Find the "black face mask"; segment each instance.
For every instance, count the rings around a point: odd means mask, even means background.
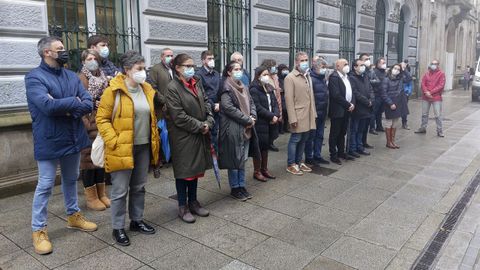
[[[57,63],[61,66],[62,66],[67,63],[69,59],[69,55],[68,51],[58,51],[57,53],[58,55],[56,59],[55,59]]]

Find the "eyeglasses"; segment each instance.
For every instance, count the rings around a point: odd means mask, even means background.
[[[189,68],[193,68],[196,66],[194,65],[182,65],[184,64],[180,65],[181,66]]]

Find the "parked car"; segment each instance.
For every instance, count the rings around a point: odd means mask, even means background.
[[[480,93],[480,57],[477,62],[475,70],[475,74],[472,83],[472,101],[480,101],[479,99]]]

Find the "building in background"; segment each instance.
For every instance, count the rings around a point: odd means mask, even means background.
[[[478,0],[418,0],[186,0],[180,1],[156,0],[0,0],[0,50],[4,53],[0,59],[0,150],[3,154],[0,158],[0,186],[32,185],[36,180],[36,163],[33,159],[31,123],[26,107],[24,75],[41,61],[36,50],[36,42],[47,34],[61,36],[70,54],[70,68],[77,71],[79,67],[81,50],[85,49],[88,35],[101,34],[110,39],[110,59],[116,63],[120,54],[130,49],[138,50],[146,57],[147,67],[159,62],[160,51],[165,47],[170,47],[177,53],[186,52],[193,56],[200,66],[200,52],[208,48],[216,54],[216,66],[220,71],[234,51],[241,51],[245,58],[245,68],[252,70],[265,58],[274,58],[278,62],[293,65],[293,53],[300,50],[325,56],[331,64],[340,56],[352,62],[360,53],[367,52],[376,58],[385,56],[389,65],[408,59],[414,71],[424,73],[431,58],[440,58],[442,68],[448,72],[449,87],[455,87],[455,81],[466,64],[473,64],[479,23],[477,18]]]

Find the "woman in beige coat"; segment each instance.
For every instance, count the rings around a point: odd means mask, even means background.
[[[316,125],[315,121],[317,117],[311,79],[308,72],[310,66],[308,56],[305,52],[297,52],[295,59],[295,69],[286,77],[284,82],[286,106],[290,125],[291,136],[288,145],[288,149],[287,172],[297,175],[303,175],[304,172],[312,172],[311,168],[306,165],[302,160],[304,152],[306,139],[308,139],[310,130],[316,129]]]

